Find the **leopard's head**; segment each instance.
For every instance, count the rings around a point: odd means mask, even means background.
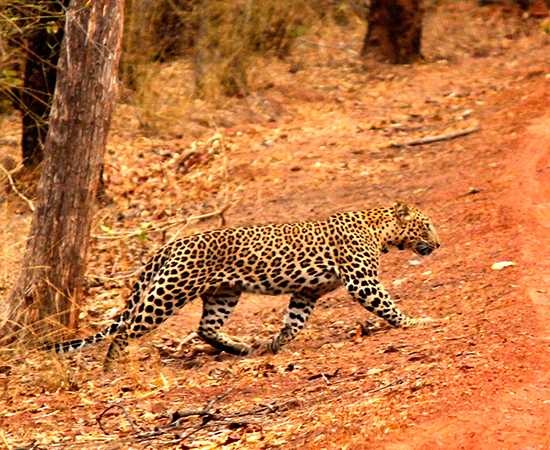
[[[416,208],[407,205],[401,202],[396,202],[393,206],[393,215],[396,220],[398,227],[397,236],[391,243],[401,250],[410,249],[419,255],[424,256],[431,254],[435,249],[440,247],[440,241],[434,226],[430,218],[426,216]]]

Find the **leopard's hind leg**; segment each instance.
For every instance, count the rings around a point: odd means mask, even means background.
[[[246,344],[220,332],[219,331],[239,301],[240,291],[227,291],[222,293],[206,294],[202,295],[203,305],[203,311],[198,331],[198,335],[206,342],[216,348],[231,354],[240,355],[245,355],[251,352],[251,347]]]
[[[138,306],[135,307],[133,313],[129,318],[127,322],[119,331],[115,336],[109,347],[104,363],[104,369],[107,370],[111,367],[113,361],[119,357],[124,351],[128,345],[128,340],[140,337],[156,328],[163,322],[174,314],[177,310],[198,297],[198,295],[195,291],[182,288],[182,284],[175,282],[166,282],[169,267],[165,271],[160,273],[155,279],[148,290],[145,297]]]

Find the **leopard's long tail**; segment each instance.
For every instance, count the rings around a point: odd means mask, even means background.
[[[48,343],[43,346],[43,350],[52,350],[58,353],[68,353],[80,350],[84,348],[95,344],[102,341],[109,336],[115,334],[123,328],[130,314],[130,310],[127,310],[114,318],[112,322],[108,327],[93,335],[82,339],[71,340],[58,343]]]
[[[152,258],[146,266],[146,269],[150,266],[149,270],[142,270],[141,274],[133,287],[133,292],[126,305],[126,309],[120,314],[114,318],[109,326],[101,331],[89,337],[57,343],[49,343],[44,345],[41,349],[48,350],[52,350],[58,353],[68,353],[77,351],[102,341],[111,335],[124,330],[127,325],[127,321],[133,314],[140,302],[142,295],[150,281],[157,274],[160,267],[164,264],[171,254],[169,250],[174,245],[175,241],[172,241],[159,250],[156,256]],[[151,270],[154,264],[159,265],[155,270]]]

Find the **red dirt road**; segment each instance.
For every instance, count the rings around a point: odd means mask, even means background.
[[[418,424],[401,438],[389,440],[384,447],[390,449],[474,448],[539,449],[550,449],[550,192],[550,114],[547,113],[528,122],[518,139],[510,143],[514,151],[509,152],[508,173],[513,175],[508,195],[504,195],[504,205],[514,208],[518,227],[518,240],[520,244],[522,273],[520,281],[528,302],[532,302],[536,317],[530,318],[537,324],[536,333],[524,351],[537,356],[530,361],[528,377],[521,383],[502,384],[503,380],[495,377],[500,384],[500,393],[493,399],[466,410],[457,409],[443,412],[439,419]],[[534,101],[538,103],[537,95],[547,95],[548,91],[543,84],[543,90],[533,93]],[[535,110],[532,105],[525,105],[525,109]]]

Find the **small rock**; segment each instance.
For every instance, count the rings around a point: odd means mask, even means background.
[[[467,190],[466,195],[472,195],[480,193],[481,191],[480,189],[473,187],[469,187],[468,192]]]
[[[491,267],[492,270],[501,270],[507,267],[514,266],[518,265],[515,262],[511,261],[501,261],[499,262],[495,262]]]

